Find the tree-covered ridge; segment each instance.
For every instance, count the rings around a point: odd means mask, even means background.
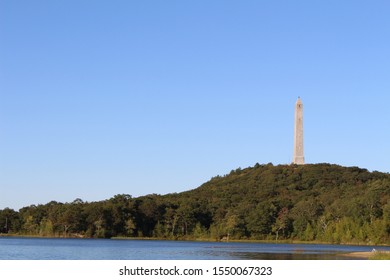
[[[50,236],[85,237],[111,237],[115,236],[138,237],[150,237],[176,239],[252,239],[318,241],[337,243],[373,243],[390,244],[390,174],[376,172],[369,172],[365,169],[326,164],[302,165],[263,165],[257,164],[253,167],[235,170],[224,176],[217,176],[196,189],[178,194],[160,195],[150,195],[134,198],[129,195],[117,195],[110,199],[98,202],[84,202],[78,199],[70,203],[60,203],[53,201],[43,205],[23,207],[19,212],[6,208],[0,212],[0,230],[4,233]]]

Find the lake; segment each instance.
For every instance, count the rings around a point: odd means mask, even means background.
[[[288,244],[224,242],[203,242],[179,241],[133,240],[87,239],[27,238],[17,237],[0,237],[0,259],[5,260],[150,260],[154,259],[165,260],[252,260],[260,259],[267,260],[293,260],[317,259],[328,260],[351,259],[342,254],[353,252],[367,252],[373,249],[380,250],[390,250],[390,247],[382,246],[361,246],[339,245],[305,244]]]

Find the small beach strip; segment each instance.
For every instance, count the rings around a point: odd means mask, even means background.
[[[361,259],[380,260],[390,260],[390,251],[381,251],[377,250],[373,249],[375,250],[369,251],[355,252],[343,254],[343,256],[346,256],[351,258],[352,259]]]

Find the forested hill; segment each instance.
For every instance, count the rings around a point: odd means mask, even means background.
[[[115,236],[138,237],[150,237],[174,239],[208,239],[215,240],[228,239],[284,240],[319,241],[337,243],[353,243],[390,244],[390,174],[377,172],[369,172],[365,169],[326,164],[302,165],[261,165],[257,164],[253,167],[235,170],[224,176],[217,176],[196,189],[182,193],[165,195],[151,195],[135,198],[128,195],[117,195],[110,199],[98,202],[84,202],[78,199],[70,203],[61,203],[53,201],[45,205],[31,206],[23,208],[18,212],[6,208],[0,212],[0,230],[4,233],[50,236],[83,237],[111,237]]]

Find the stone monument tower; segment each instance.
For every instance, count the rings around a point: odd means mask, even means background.
[[[304,164],[304,149],[303,128],[303,105],[301,100],[299,96],[298,99],[295,105],[295,118],[294,139],[294,151],[293,164]]]

